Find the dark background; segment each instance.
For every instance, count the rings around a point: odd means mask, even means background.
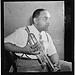
[[[73,12],[73,0],[68,0],[70,1],[65,1],[65,31],[64,38],[65,36],[64,44],[65,42],[64,47],[65,47],[64,50],[64,59],[68,61],[72,61],[71,62],[73,61],[74,54],[73,56],[74,53],[73,50],[74,52],[73,47],[73,40],[74,42],[73,37],[73,33],[74,29],[72,28],[74,28],[73,21],[74,23],[73,19],[73,15],[74,17]]]

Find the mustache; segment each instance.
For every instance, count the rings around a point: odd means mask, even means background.
[[[49,24],[45,26],[45,27],[49,27]]]

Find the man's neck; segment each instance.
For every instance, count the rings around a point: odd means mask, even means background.
[[[40,32],[41,32],[43,31],[38,28],[38,25],[34,24],[35,28]]]

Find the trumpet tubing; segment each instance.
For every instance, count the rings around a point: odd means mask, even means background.
[[[52,63],[47,55],[48,54],[45,54],[44,50],[45,51],[43,46],[40,44],[42,43],[38,42],[34,34],[29,32],[30,31],[26,30],[28,33],[29,38],[28,41],[29,39],[29,43],[32,47],[33,46],[37,43],[39,43],[40,45],[41,46],[37,49],[40,51],[40,54],[36,55],[40,62],[41,62],[43,69],[46,64],[47,64],[49,68],[50,68],[52,72],[56,72],[58,70],[56,69],[55,69]]]

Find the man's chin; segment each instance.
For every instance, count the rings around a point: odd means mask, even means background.
[[[43,31],[48,31],[48,28],[47,28]]]

